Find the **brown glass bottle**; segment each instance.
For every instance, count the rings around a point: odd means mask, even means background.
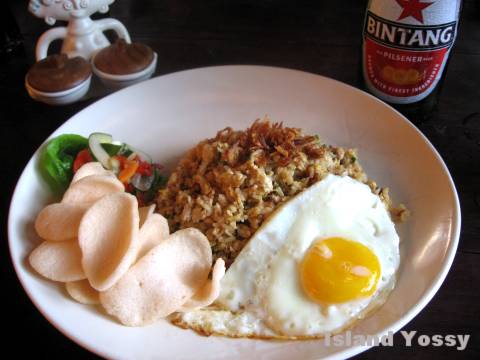
[[[442,87],[450,58],[451,49],[456,38],[461,4],[461,0],[370,0],[367,7],[363,32],[363,39],[361,53],[361,76],[364,88],[371,93],[395,108],[416,124],[428,119],[436,109],[438,97]]]

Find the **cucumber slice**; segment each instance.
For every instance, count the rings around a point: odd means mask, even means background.
[[[99,133],[92,133],[89,137],[88,141],[90,150],[94,157],[101,163],[103,167],[107,169],[111,169],[110,156],[107,151],[103,148],[102,144],[111,144],[113,140],[111,134]]]
[[[118,155],[121,149],[122,149],[122,145],[120,145],[113,143],[102,143],[101,145],[104,150],[111,156],[113,156]]]
[[[155,179],[155,174],[152,173],[152,175],[147,177],[148,176],[143,176],[137,173],[132,177],[131,181],[130,181],[133,186],[140,191],[144,192],[150,190]]]
[[[145,161],[149,163],[150,164],[152,164],[152,159],[149,155],[144,152],[129,145],[127,145],[130,150],[139,156],[142,161]]]

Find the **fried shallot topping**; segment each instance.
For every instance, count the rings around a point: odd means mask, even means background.
[[[296,128],[284,127],[282,123],[272,123],[268,120],[257,119],[248,129],[242,132],[235,132],[230,126],[218,132],[214,140],[228,143],[234,147],[237,146],[242,150],[237,156],[242,159],[248,158],[253,151],[260,150],[268,156],[276,153],[281,156],[280,163],[283,167],[289,164],[298,153],[304,152],[314,158],[318,158],[322,156],[323,152],[319,146],[318,136],[303,136],[301,129]]]

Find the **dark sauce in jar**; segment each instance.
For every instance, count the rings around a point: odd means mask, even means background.
[[[26,80],[31,87],[39,91],[51,93],[58,92],[71,89],[88,79],[91,75],[91,67],[88,61],[81,57],[68,58],[67,54],[58,54],[49,56],[34,64],[27,73]]]
[[[94,58],[94,64],[97,69],[105,73],[115,75],[124,75],[136,73],[141,71],[148,67],[152,63],[154,56],[152,49],[146,45],[139,43],[133,43],[129,44],[123,39],[118,39],[115,43],[99,51]]]

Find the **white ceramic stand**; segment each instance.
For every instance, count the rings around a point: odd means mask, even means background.
[[[117,35],[128,43],[132,42],[131,41],[128,31],[122,23],[115,19],[110,18],[93,21],[90,16],[97,12],[106,13],[114,0],[31,0],[29,4],[29,10],[37,17],[44,18],[48,25],[52,25],[58,20],[68,21],[67,27],[57,27],[47,31],[39,38],[36,48],[36,61],[40,61],[47,56],[49,47],[52,42],[59,39],[63,40],[61,52],[66,54],[70,57],[81,56],[88,60],[99,50],[111,44],[103,33],[108,30],[114,30]]]

